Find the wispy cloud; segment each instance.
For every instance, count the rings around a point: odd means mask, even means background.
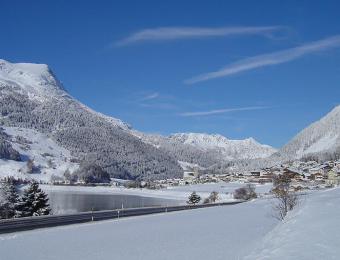
[[[283,30],[285,27],[277,26],[264,26],[260,27],[220,27],[216,28],[202,27],[162,27],[158,28],[146,29],[136,32],[125,38],[113,44],[117,46],[122,46],[134,43],[145,41],[154,41],[167,40],[184,39],[193,38],[214,37],[222,36],[241,35],[263,35],[272,36],[271,34],[276,31]]]
[[[175,104],[164,102],[159,102],[155,103],[149,104],[144,103],[140,104],[141,107],[150,108],[166,110],[174,110],[178,108],[179,107]]]
[[[141,100],[142,101],[152,100],[158,98],[159,97],[159,93],[155,92],[155,93],[150,94],[143,97]]]
[[[271,66],[279,64],[288,62],[299,58],[305,55],[313,53],[322,51],[333,48],[340,47],[340,35],[336,35],[322,40],[312,42],[293,48],[268,54],[260,55],[245,59],[242,60],[215,71],[203,74],[187,80],[184,82],[187,84],[192,84],[217,78],[229,76],[240,73],[244,71],[252,70],[258,68],[267,66]]]
[[[220,109],[206,111],[192,112],[187,112],[181,113],[178,115],[185,117],[205,116],[220,114],[230,113],[231,112],[244,111],[261,110],[265,109],[269,109],[271,107],[263,106],[253,106],[249,107],[232,108]]]

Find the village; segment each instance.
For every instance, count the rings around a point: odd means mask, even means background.
[[[152,182],[152,185],[143,182],[144,185],[157,189],[175,186],[210,183],[225,182],[234,182],[260,184],[272,183],[275,176],[284,175],[290,178],[293,186],[299,189],[322,188],[327,188],[340,185],[340,161],[331,161],[320,163],[313,161],[304,162],[300,161],[296,161],[288,163],[282,164],[272,167],[254,171],[243,171],[218,174],[200,174],[199,168],[193,169],[190,171],[184,171],[183,178],[181,179],[177,179],[157,180]]]
[[[126,180],[111,178],[110,183],[88,183],[81,179],[75,182],[73,182],[66,178],[52,178],[49,182],[39,180],[40,184],[71,186],[106,186],[126,188],[136,188],[149,189],[156,190],[171,187],[200,184],[226,182],[224,183],[235,182],[247,184],[265,184],[272,183],[275,176],[282,175],[287,176],[291,181],[292,187],[298,190],[307,189],[329,188],[340,185],[340,161],[331,161],[320,163],[313,161],[304,162],[302,161],[294,161],[258,170],[248,171],[237,171],[222,173],[223,174],[206,173],[199,168],[184,169],[182,178],[177,178],[158,180],[141,181],[135,180]],[[25,178],[6,177],[1,180],[6,182],[6,178],[10,178],[20,184],[29,183],[31,178]]]

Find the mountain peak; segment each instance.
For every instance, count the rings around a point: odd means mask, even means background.
[[[55,76],[51,70],[46,64],[25,63],[12,63],[2,59],[0,59],[0,81],[3,85],[12,87],[23,94],[27,94],[30,98],[35,99],[43,99],[53,97],[57,95],[66,95],[65,91],[62,85],[59,81]]]

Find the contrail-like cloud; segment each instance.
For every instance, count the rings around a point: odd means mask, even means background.
[[[205,116],[220,114],[228,113],[233,112],[242,111],[246,111],[259,110],[268,109],[271,107],[261,106],[253,106],[249,107],[232,108],[220,109],[206,111],[192,112],[187,112],[181,113],[178,115],[185,117]]]
[[[229,76],[240,73],[244,71],[252,70],[258,68],[267,66],[271,66],[279,64],[288,62],[299,58],[308,54],[322,51],[333,48],[340,47],[340,35],[336,35],[322,40],[312,42],[293,48],[268,54],[260,55],[245,59],[242,60],[215,71],[203,74],[184,81],[184,83],[188,84],[192,84],[217,78]]]
[[[136,32],[125,38],[115,43],[114,45],[119,46],[124,46],[130,44],[139,42],[152,41],[170,40],[181,39],[198,38],[211,37],[216,37],[238,35],[262,35],[271,36],[272,33],[284,29],[284,27],[280,26],[264,26],[260,27],[222,27],[216,28],[194,27],[163,27],[150,29],[146,29]]]

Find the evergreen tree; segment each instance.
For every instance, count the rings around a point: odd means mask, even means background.
[[[0,194],[1,199],[0,206],[0,218],[10,218],[14,217],[17,213],[17,211],[19,208],[19,203],[20,199],[17,191],[15,186],[13,182],[9,181],[9,182],[2,183],[0,190],[1,196]]]
[[[17,217],[38,216],[44,215],[48,215],[51,211],[51,209],[48,203],[48,198],[47,194],[42,191],[39,187],[39,185],[37,182],[33,182],[24,192],[24,193],[21,199],[20,206],[20,210],[17,215]]]
[[[187,203],[189,204],[193,204],[194,205],[200,202],[201,198],[199,195],[197,195],[195,191],[193,192],[192,192],[188,199]]]

